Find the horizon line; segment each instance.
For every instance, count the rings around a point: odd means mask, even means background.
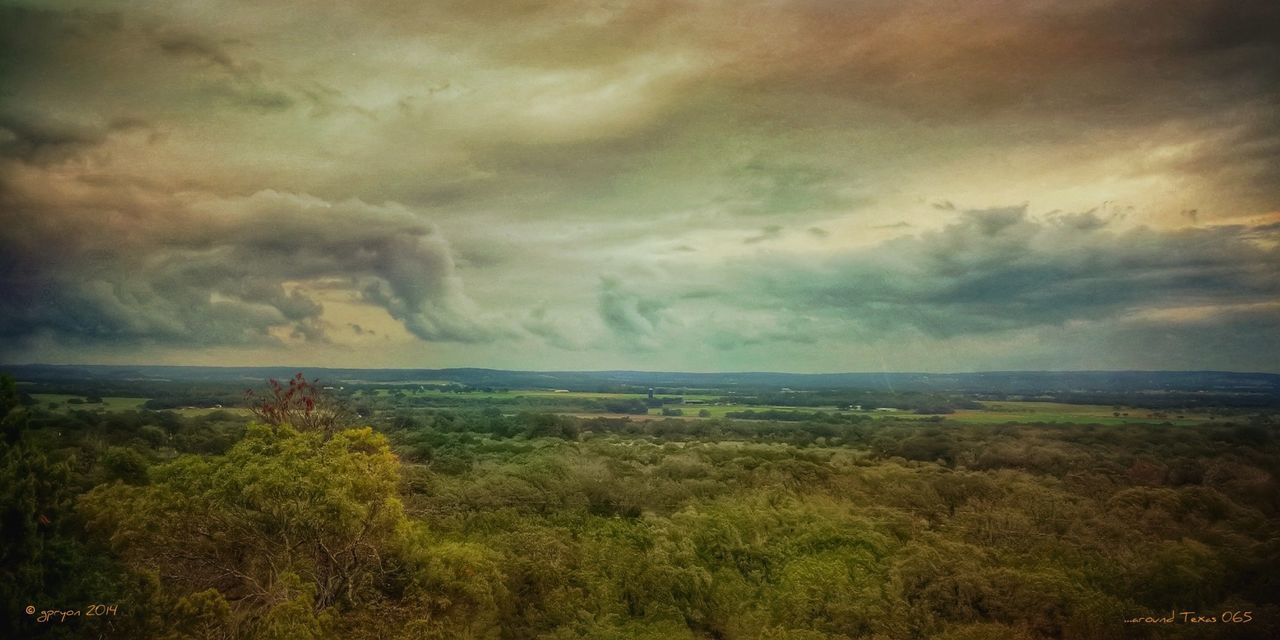
[[[716,371],[621,369],[513,369],[477,366],[429,367],[376,367],[283,365],[275,364],[241,365],[158,364],[55,363],[28,362],[24,363],[0,363],[0,371],[7,367],[111,367],[120,368],[143,367],[162,367],[196,369],[291,369],[301,372],[305,370],[409,371],[430,371],[475,370],[520,373],[550,374],[557,373],[597,374],[618,373],[721,375],[748,374],[819,376],[824,375],[932,375],[936,376],[994,374],[1076,373],[1182,373],[1256,375],[1280,376],[1280,371],[1243,371],[1219,369],[1003,369],[937,372],[904,370],[882,371],[832,371],[826,372],[766,370],[722,370]]]

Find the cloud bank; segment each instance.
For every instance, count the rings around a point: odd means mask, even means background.
[[[833,370],[1043,368],[1208,368],[1277,370],[1280,189],[1280,7],[1261,0],[1027,2],[988,0],[944,7],[925,1],[502,2],[303,2],[101,3],[88,0],[0,1],[0,361],[235,363],[313,363],[345,366]]]

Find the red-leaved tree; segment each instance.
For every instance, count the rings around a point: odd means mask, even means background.
[[[352,412],[339,400],[299,372],[285,384],[270,378],[266,389],[261,393],[251,389],[246,390],[245,395],[250,410],[258,421],[271,425],[288,424],[301,431],[318,431],[323,433],[326,439],[341,429],[351,425]]]

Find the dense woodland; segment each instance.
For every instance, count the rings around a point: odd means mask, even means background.
[[[2,637],[239,638],[749,639],[924,638],[1280,638],[1280,441],[1274,420],[1265,412],[1197,426],[1021,424],[986,426],[944,421],[829,419],[799,411],[713,419],[584,418],[550,413],[534,405],[474,402],[447,409],[387,396],[354,408],[311,387],[256,396],[257,416],[229,410],[187,415],[172,411],[55,409],[27,400],[8,379],[0,396],[0,468]],[[93,602],[117,606],[114,614],[38,622],[22,608],[82,610]],[[1214,622],[1125,623],[1135,617],[1168,616],[1172,611],[1216,618]]]

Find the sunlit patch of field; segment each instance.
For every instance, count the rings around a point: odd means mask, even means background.
[[[633,399],[647,399],[647,393],[622,393],[579,391],[558,391],[551,389],[521,389],[497,391],[476,391],[456,392],[445,389],[425,389],[421,390],[404,390],[405,397],[456,397],[461,398],[511,400],[523,398],[595,399],[600,400]],[[687,400],[699,400],[710,402],[719,397],[715,395],[699,395],[689,394],[681,396]],[[396,392],[386,389],[377,389],[366,393],[379,397],[391,397]],[[657,397],[674,397],[670,394],[657,394]]]
[[[725,404],[673,404],[666,407],[681,410],[685,417],[725,418],[730,413],[753,411],[757,413],[771,411],[794,412],[808,414],[816,412],[828,413],[837,411],[835,407],[801,407],[766,405]],[[651,409],[651,413],[661,413],[661,409]],[[700,413],[705,410],[708,415],[700,417]]]
[[[188,407],[187,408],[171,409],[172,412],[185,417],[198,417],[217,412],[224,412],[237,415],[250,415],[251,412],[246,408],[238,407],[208,408]]]

